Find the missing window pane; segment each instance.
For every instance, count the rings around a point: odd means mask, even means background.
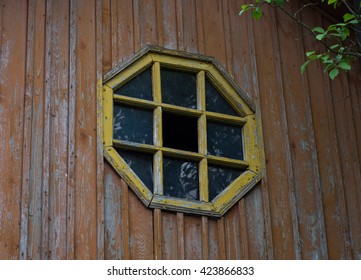
[[[163,146],[165,147],[195,152],[198,152],[198,143],[197,122],[197,118],[190,117],[166,112],[163,112]]]

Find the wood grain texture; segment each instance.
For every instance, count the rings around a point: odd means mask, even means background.
[[[15,259],[19,258],[21,211],[20,212],[22,184],[23,184],[22,166],[23,162],[23,145],[24,129],[28,131],[28,126],[24,126],[24,115],[26,123],[30,108],[27,106],[27,112],[24,111],[25,99],[28,106],[31,98],[25,94],[26,81],[25,78],[26,60],[27,14],[27,3],[23,1],[1,1],[0,16],[1,20],[0,27],[1,32],[0,79],[0,193],[0,259]],[[28,159],[28,150],[25,146],[25,158]],[[25,185],[27,175],[25,173]],[[28,215],[24,215],[25,220]]]
[[[0,259],[361,259],[361,113],[361,77],[357,71],[339,77],[331,83],[318,63],[311,64],[302,77],[299,72],[305,52],[318,47],[305,31],[291,24],[283,14],[266,8],[262,21],[254,22],[249,14],[237,16],[242,3],[237,0],[70,0],[66,1],[44,0],[14,1],[0,0]],[[257,121],[262,127],[265,170],[263,180],[219,219],[147,208],[107,162],[103,158],[101,113],[103,104],[98,91],[103,75],[147,44],[158,45],[173,49],[214,56],[255,104]],[[299,15],[310,25],[329,24],[332,17],[310,6]],[[300,3],[292,2],[287,8],[292,12],[298,10]]]
[[[303,52],[302,42],[296,38],[302,37],[301,28],[293,24],[281,24],[290,20],[282,13],[277,13],[278,33],[278,39],[280,50],[281,67],[285,104],[288,109],[285,114],[288,120],[289,138],[291,150],[291,158],[293,162],[299,162],[300,164],[293,164],[294,184],[299,227],[302,245],[302,258],[309,259],[322,259],[327,258],[327,251],[324,221],[324,217],[322,205],[317,156],[316,153],[312,117],[309,104],[308,87],[304,79],[301,75],[298,65],[302,64],[305,58],[298,54]],[[293,13],[299,9],[296,3],[285,6]]]
[[[351,258],[350,243],[348,233],[348,221],[346,212],[345,197],[342,177],[340,168],[341,164],[336,136],[335,119],[334,111],[332,105],[332,97],[330,91],[329,81],[324,75],[320,64],[311,64],[307,72],[307,80],[309,88],[310,104],[313,117],[313,125],[315,133],[315,143],[317,148],[317,152],[320,176],[320,181],[324,205],[325,227],[328,244],[327,243],[328,253],[328,258],[333,259],[347,259]],[[318,25],[322,24],[320,15],[319,17],[316,11],[309,10],[302,16],[308,25]],[[312,48],[314,43],[310,40],[305,40],[304,48],[306,52]]]

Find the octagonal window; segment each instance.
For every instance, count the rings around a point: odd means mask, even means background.
[[[167,50],[154,47],[146,47],[124,64],[117,67],[106,76],[103,85],[103,102],[104,154],[111,164],[145,204],[149,207],[216,216],[220,216],[261,179],[261,166],[259,152],[259,140],[253,105],[214,58]]]

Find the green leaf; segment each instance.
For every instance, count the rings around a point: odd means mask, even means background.
[[[348,13],[347,13],[343,15],[344,22],[345,22],[349,21],[355,18],[356,16],[352,14]]]
[[[241,12],[240,10],[239,15],[241,15],[245,12],[249,10],[254,8],[253,4],[245,4],[247,5],[242,5],[241,8]]]
[[[252,17],[257,20],[259,20],[263,15],[262,11],[260,7],[257,7],[256,9],[252,11]]]
[[[334,4],[334,8],[336,9],[338,2],[338,0],[328,0],[328,5]]]
[[[324,33],[325,33],[325,30],[321,27],[316,27],[312,29],[313,32]]]
[[[311,52],[306,52],[307,57],[309,57],[316,53],[316,51],[309,51]]]
[[[309,60],[304,63],[303,64],[301,67],[301,74],[305,74],[304,73],[308,65],[311,61],[312,60]]]
[[[334,80],[336,76],[337,77],[339,73],[339,70],[336,68],[334,69],[333,70],[329,72],[329,75],[330,79]]]
[[[271,4],[272,0],[265,0],[266,3]]]
[[[355,19],[350,21],[349,20],[348,24],[358,24],[361,22],[359,20]]]
[[[317,40],[322,41],[327,34],[328,33],[324,33],[322,34],[318,34],[316,37]]]
[[[342,63],[341,61],[338,65],[338,67],[344,70],[351,70],[351,66],[348,62],[344,61]]]

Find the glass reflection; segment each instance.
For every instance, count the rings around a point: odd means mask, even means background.
[[[132,97],[149,100],[152,100],[152,81],[151,72],[150,68],[144,71],[133,78],[121,87],[115,91],[115,94],[127,96]]]
[[[191,108],[196,108],[196,74],[165,69],[163,68],[161,71],[161,80],[162,98],[162,102],[174,105]]]
[[[164,158],[163,163],[164,161],[163,172],[164,172],[163,183],[164,184],[163,189],[164,195],[175,197],[188,199],[195,200],[199,200],[199,191],[198,168],[198,163],[180,160],[176,159]]]
[[[122,149],[116,149],[119,154],[124,160],[128,165],[135,173],[148,189],[152,192],[153,192],[153,156],[151,155],[137,152],[124,150]]]
[[[215,122],[207,122],[207,144],[208,154],[217,156],[226,157],[230,158],[243,160],[243,155],[242,132],[242,128],[238,126],[217,123]]]
[[[207,79],[205,83],[206,99],[206,110],[209,111],[220,113],[237,116],[238,115],[234,110],[224,98],[212,84],[211,84]]]
[[[208,168],[208,179],[209,197],[209,201],[213,200],[216,196],[229,186],[232,182],[242,174],[242,171],[240,170],[229,168],[209,165]]]
[[[130,107],[122,105],[114,104],[114,124],[113,129],[114,139],[116,139],[146,144],[152,144],[153,142],[152,130],[153,126],[153,115],[152,111]]]

